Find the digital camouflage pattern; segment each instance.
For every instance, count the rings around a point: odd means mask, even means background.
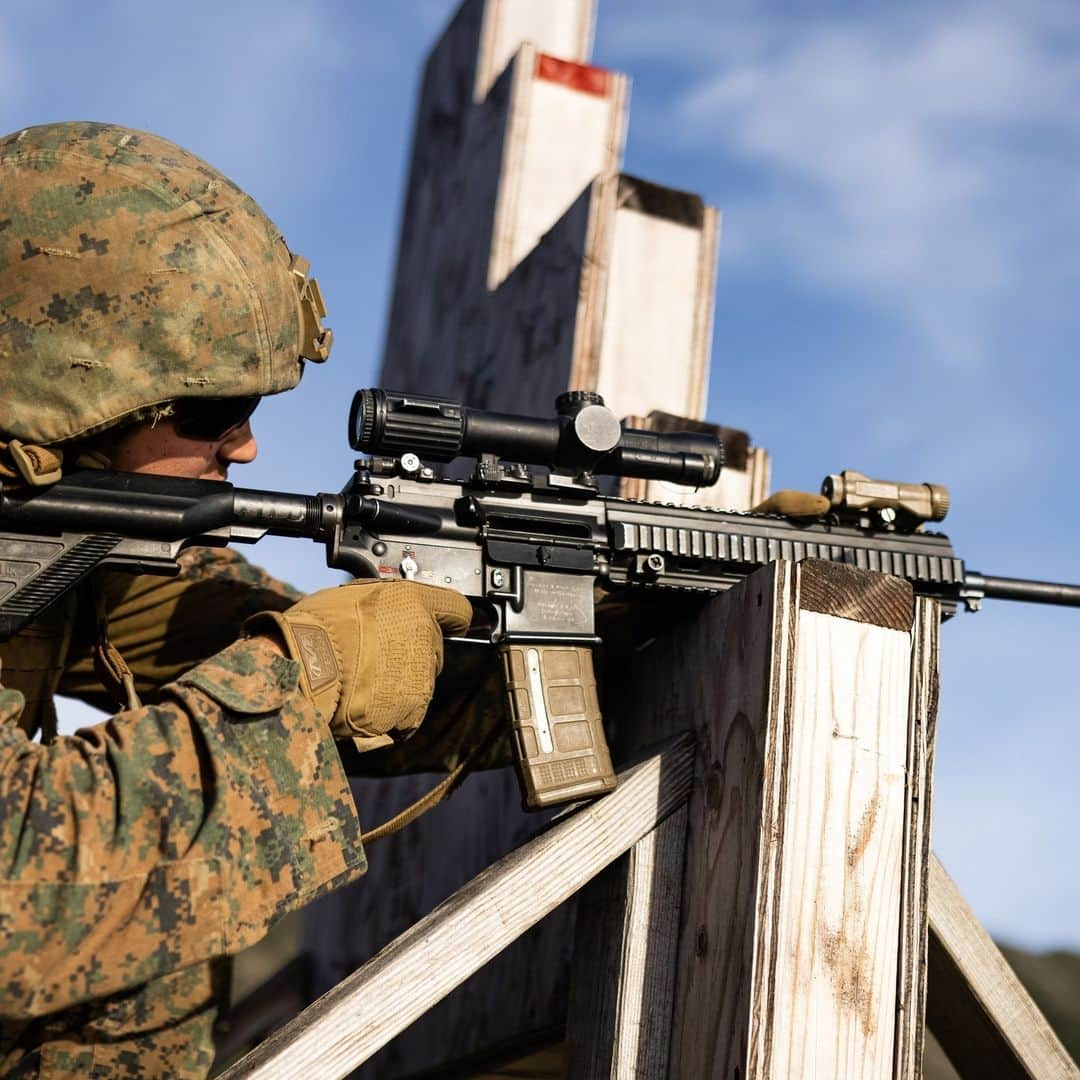
[[[148,408],[187,397],[271,394],[294,387],[301,377],[305,316],[290,253],[279,231],[253,200],[225,176],[194,155],[160,137],[105,123],[62,123],[28,128],[0,139],[0,434],[31,444],[53,444],[147,414]]]
[[[243,623],[254,612],[284,610],[301,598],[301,592],[275,579],[232,549],[191,547],[178,556],[179,574],[173,578],[100,570],[92,583],[103,591],[110,639],[133,671],[137,692],[145,703],[156,703],[162,687],[207,657],[231,644],[240,634]],[[85,589],[66,596],[13,639],[0,644],[0,677],[7,688],[19,690],[27,701],[19,724],[31,735],[51,730],[54,693],[77,698],[111,713],[116,707],[104,690],[93,663],[93,647],[98,637],[94,606]]]
[[[130,992],[123,992],[37,1019],[18,1029],[18,1047],[7,1050],[6,1061],[14,1063],[2,1075],[50,1080],[59,1077],[205,1077],[214,1059],[212,1035],[218,1001],[224,997],[222,980],[228,961],[198,963],[160,978]],[[0,1053],[0,1069],[4,1068],[5,1055]],[[34,1048],[24,1054],[22,1047]]]
[[[101,573],[111,638],[130,663],[146,707],[49,747],[27,742],[55,689],[105,705],[89,656],[96,629],[82,602],[57,611],[1,647],[3,689],[0,699],[0,1073],[27,1076],[204,1076],[213,1057],[211,1031],[223,990],[219,965],[202,958],[234,951],[259,938],[277,917],[364,870],[355,812],[336,750],[322,720],[294,689],[297,667],[253,641],[229,645],[251,611],[288,608],[300,595],[228,549],[194,548],[183,553],[178,579]],[[204,656],[221,648],[225,652],[192,670]]]
[[[15,722],[23,701],[16,690],[0,694],[0,751],[3,757],[0,815],[4,864],[0,895],[0,992],[6,1017],[2,1029],[9,1054],[19,1055],[36,1017],[136,988],[194,964],[234,952],[257,941],[274,921],[329,889],[357,877],[365,869],[356,814],[336,748],[322,718],[296,689],[298,667],[254,639],[237,643],[164,689],[162,704],[119,714],[108,722],[47,746],[30,743]]]

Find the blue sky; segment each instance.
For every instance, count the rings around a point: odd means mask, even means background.
[[[820,3],[807,15],[801,5],[703,0],[601,0],[594,60],[634,79],[626,170],[699,193],[723,211],[709,418],[746,429],[774,455],[774,486],[816,489],[823,475],[848,467],[886,477],[946,483],[954,494],[948,529],[968,565],[988,573],[1080,581],[1074,539],[1080,519],[1076,474],[1080,257],[1080,14],[1071,3]],[[353,388],[373,383],[381,348],[416,86],[423,58],[453,8],[452,0],[188,3],[183,10],[131,1],[18,0],[0,8],[0,132],[59,118],[111,120],[164,134],[215,163],[255,195],[316,270],[328,298],[337,344],[331,363],[313,371],[296,393],[264,403],[257,417],[261,457],[234,480],[249,486],[334,490],[350,470],[344,416]],[[934,846],[992,933],[1027,946],[1080,945],[1080,861],[1073,857],[1080,813],[1075,784],[1080,738],[1071,668],[1080,649],[1080,613],[997,603],[944,627]],[[257,552],[268,569],[308,589],[331,581],[317,550],[278,542]]]

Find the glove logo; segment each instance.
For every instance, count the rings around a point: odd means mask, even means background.
[[[294,625],[292,629],[312,693],[317,693],[340,678],[336,657],[329,636],[323,628],[317,626],[301,625]]]

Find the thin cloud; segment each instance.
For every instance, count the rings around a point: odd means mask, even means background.
[[[619,40],[624,48],[683,49],[694,73],[682,84],[656,138],[674,138],[686,146],[713,147],[720,157],[760,175],[760,185],[720,199],[725,209],[724,259],[760,265],[821,287],[901,310],[939,357],[961,368],[978,369],[987,363],[988,307],[1023,299],[1031,264],[1063,268],[1074,263],[1071,239],[1077,231],[1075,136],[1080,95],[1076,47],[1061,32],[1060,9],[1048,4],[1042,14],[1006,8],[930,9],[798,22],[693,9],[647,38],[645,15],[632,19]],[[1058,189],[1068,193],[1055,205],[1035,200],[1037,190]]]

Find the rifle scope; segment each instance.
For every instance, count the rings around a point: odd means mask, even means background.
[[[719,437],[695,433],[661,433],[623,428],[598,393],[572,390],[556,398],[557,417],[546,419],[472,409],[452,400],[377,389],[364,389],[355,393],[349,419],[349,443],[355,451],[396,456],[410,452],[430,461],[447,462],[461,456],[479,457],[487,453],[512,462],[545,466],[570,474],[588,473],[662,480],[698,487],[711,485],[718,479],[723,461],[723,446]]]

